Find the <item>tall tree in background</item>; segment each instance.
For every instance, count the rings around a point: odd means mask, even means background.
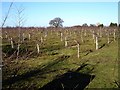
[[[102,24],[100,24],[97,26],[103,28],[105,26]]]
[[[117,23],[113,23],[111,22],[109,26],[112,27],[117,27]]]
[[[81,26],[85,27],[88,27],[87,23],[85,23]]]
[[[57,17],[52,20],[50,20],[49,24],[52,26],[57,28],[58,27],[63,27],[62,23],[64,22],[61,18]]]

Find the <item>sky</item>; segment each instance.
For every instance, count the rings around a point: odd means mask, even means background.
[[[45,27],[49,26],[49,21],[55,18],[55,17],[59,17],[64,20],[63,26],[68,26],[81,25],[85,23],[90,24],[102,23],[107,26],[112,22],[115,23],[119,22],[118,21],[118,3],[116,2],[14,2],[10,12],[7,20],[5,24],[5,26],[15,26],[18,24],[17,21],[18,16],[17,11],[17,7],[18,9],[22,8],[24,9],[21,16],[24,19],[23,26],[38,26]],[[11,2],[2,2],[2,18],[4,19],[5,15],[6,16],[10,3]]]

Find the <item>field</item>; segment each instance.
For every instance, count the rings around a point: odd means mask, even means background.
[[[94,88],[119,88],[118,81],[118,32],[116,27],[81,27],[77,27],[55,28],[19,28],[3,28],[2,31],[2,41],[1,45],[2,49],[3,67],[2,66],[3,89],[4,89],[8,88],[13,90],[18,88],[21,89],[31,90],[40,89],[54,88],[58,87],[62,89],[67,88],[77,89],[79,88],[83,89]],[[97,37],[98,41],[95,41]],[[95,45],[98,44],[97,46]],[[98,45],[98,50],[97,48]]]

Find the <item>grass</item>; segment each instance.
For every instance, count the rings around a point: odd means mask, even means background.
[[[7,65],[4,65],[3,70],[3,88],[10,88],[8,87],[17,88],[32,88],[32,87],[37,89],[41,88],[45,85],[55,80],[60,76],[64,75],[65,74],[70,71],[75,72],[81,73],[87,75],[93,75],[95,76],[93,80],[88,84],[86,88],[117,88],[116,84],[113,81],[118,79],[118,74],[117,69],[118,71],[118,66],[117,62],[118,62],[117,58],[118,54],[118,50],[117,41],[114,42],[112,38],[109,40],[113,41],[109,44],[108,45],[105,36],[99,39],[99,50],[95,50],[95,45],[93,41],[92,36],[90,36],[90,32],[89,31],[89,36],[84,38],[84,42],[81,42],[80,36],[74,34],[72,30],[71,32],[73,37],[69,37],[68,43],[68,47],[64,47],[64,41],[60,41],[60,36],[55,33],[58,31],[54,32],[51,36],[51,31],[48,31],[48,35],[45,39],[43,43],[35,41],[35,38],[39,39],[43,34],[37,31],[36,31],[32,33],[37,34],[34,38],[33,36],[31,41],[26,41],[27,45],[22,44],[20,49],[24,51],[25,47],[26,49],[27,47],[28,51],[33,51],[33,53],[26,58],[20,58],[22,57],[26,57],[29,53],[27,52],[21,53],[21,57],[17,59],[13,58],[10,62],[9,56],[8,57],[4,57],[2,58],[7,59],[3,62]],[[2,48],[3,46],[3,53],[12,52],[11,48],[8,48],[6,39],[3,39]],[[80,58],[77,58],[77,50],[76,43],[73,43],[74,39],[76,39],[80,42]],[[40,44],[40,52],[41,53],[37,54],[36,49],[36,42]],[[17,70],[18,67],[19,69],[16,74],[18,76],[12,77],[10,76],[13,74],[13,70]],[[8,61],[9,61],[9,62],[5,62]]]

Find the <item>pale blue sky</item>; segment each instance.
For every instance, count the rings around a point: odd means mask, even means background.
[[[24,25],[25,26],[49,26],[49,21],[54,18],[57,17],[59,17],[64,20],[63,26],[67,26],[82,25],[83,23],[92,24],[96,24],[98,22],[105,24],[103,25],[108,25],[112,22],[117,23],[118,21],[118,3],[116,2],[14,2],[13,6],[10,12],[8,20],[7,20],[5,25],[8,26],[15,26],[16,22],[16,9],[14,8],[22,6],[22,7],[25,8],[24,12],[24,17],[26,21]],[[6,2],[2,3],[2,16],[4,17],[7,12],[8,8],[10,4],[10,3],[7,2],[5,3]]]

